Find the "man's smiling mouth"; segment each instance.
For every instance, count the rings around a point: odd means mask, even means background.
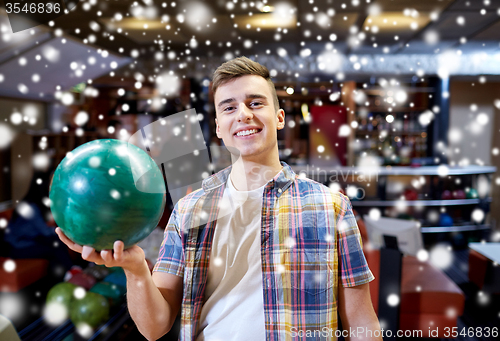
[[[246,130],[240,131],[233,136],[243,137],[247,136],[254,135],[261,132],[263,130],[261,129],[248,129],[250,130]]]

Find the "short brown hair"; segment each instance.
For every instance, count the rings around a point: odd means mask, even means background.
[[[276,112],[280,107],[274,84],[271,79],[269,71],[266,67],[246,57],[242,56],[228,61],[219,66],[214,73],[212,85],[212,90],[214,94],[219,87],[230,81],[246,75],[255,75],[263,77],[267,82],[271,90],[271,91]]]

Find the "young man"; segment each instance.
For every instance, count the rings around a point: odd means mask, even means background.
[[[215,71],[213,82],[214,99],[216,108],[216,133],[232,153],[233,161],[231,166],[205,179],[201,188],[180,200],[176,205],[168,223],[157,263],[151,277],[146,264],[143,251],[137,245],[124,251],[122,241],[115,242],[114,252],[108,250],[98,253],[89,247],[76,245],[58,231],[62,240],[72,249],[81,252],[84,259],[108,266],[122,266],[127,274],[127,296],[130,313],[142,334],[149,339],[157,339],[170,330],[177,314],[181,308],[180,340],[324,340],[335,339],[339,311],[344,329],[360,332],[347,334],[362,339],[371,333],[379,335],[380,328],[370,300],[368,284],[373,278],[361,249],[359,232],[348,199],[341,194],[331,192],[329,188],[308,179],[299,179],[288,165],[279,161],[276,131],[285,127],[284,112],[280,107],[274,86],[265,67],[242,56],[225,63]]]

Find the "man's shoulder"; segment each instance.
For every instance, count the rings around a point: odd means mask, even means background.
[[[178,200],[177,204],[175,205],[179,211],[183,212],[184,211],[191,208],[195,205],[199,198],[203,196],[205,192],[204,192],[203,188],[198,188],[200,189],[195,190]]]
[[[296,181],[296,185],[298,188],[298,192],[307,195],[312,195],[316,198],[320,199],[325,197],[329,201],[331,200],[333,205],[344,211],[350,207],[350,201],[348,197],[340,192],[332,189],[329,187],[323,184],[308,178],[297,177]]]
[[[324,192],[325,191],[330,191],[329,187],[328,187],[323,184],[311,179],[306,177],[298,176],[296,180],[297,185],[301,187],[308,187],[313,189],[316,190]]]
[[[299,188],[306,188],[310,190],[315,191],[322,193],[326,193],[335,195],[336,196],[340,197],[344,196],[343,194],[337,191],[333,190],[329,187],[325,185],[324,184],[308,178],[302,177],[297,177],[296,182],[297,186],[299,186]]]

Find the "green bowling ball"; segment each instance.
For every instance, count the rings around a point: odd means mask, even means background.
[[[468,189],[466,189],[466,199],[475,199],[479,198],[478,191],[476,189],[472,188]]]
[[[55,285],[50,289],[47,295],[46,300],[47,304],[51,303],[56,302],[61,304],[69,310],[70,305],[74,298],[73,292],[77,287],[77,285],[70,283],[66,282],[62,282]]]
[[[415,218],[413,216],[406,213],[401,213],[397,215],[397,219],[408,220],[414,220]]]
[[[110,309],[108,299],[99,294],[91,292],[87,292],[83,298],[74,300],[70,310],[70,319],[77,328],[81,327],[82,322],[83,323],[93,328],[95,328],[109,319],[109,311]]]
[[[67,155],[57,167],[50,185],[51,210],[56,222],[63,232],[75,243],[91,246],[97,250],[112,249],[114,241],[122,240],[127,248],[146,238],[156,227],[162,215],[165,206],[166,192],[164,178],[156,163],[146,152],[134,145],[120,140],[105,139],[92,141],[80,146]]]

